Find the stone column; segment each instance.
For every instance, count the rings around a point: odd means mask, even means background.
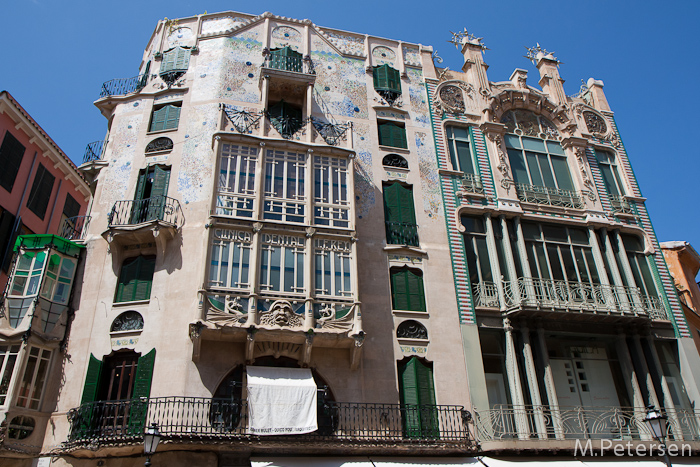
[[[493,276],[498,292],[499,302],[501,311],[505,311],[505,300],[504,295],[503,282],[499,264],[492,222],[490,215],[488,213],[483,216],[486,228],[486,232],[487,248],[489,252],[489,261]]]
[[[650,364],[655,368],[658,375],[660,376],[664,408],[668,417],[669,424],[675,425],[674,434],[674,441],[683,441],[682,425],[680,425],[675,406],[659,357],[655,347],[653,337],[650,335],[646,337],[647,344],[650,351],[651,360]]]
[[[504,292],[506,308],[514,303],[520,303],[520,292],[519,294],[517,271],[510,241],[510,237],[506,220],[505,215],[500,215],[499,218],[503,235],[502,241],[505,254],[505,258],[507,263],[508,277],[509,281],[504,286]]]
[[[628,349],[625,332],[621,329],[618,329],[616,344],[616,348],[627,391],[631,398],[633,406],[634,416],[636,420],[642,420],[646,414],[645,406],[637,378],[635,369]],[[642,440],[649,441],[651,438],[647,432],[643,431],[640,434]]]
[[[529,439],[529,431],[520,376],[517,358],[517,353],[513,333],[513,327],[509,319],[505,318],[503,321],[505,334],[506,356],[506,370],[511,396],[513,411],[513,416],[515,420],[515,426],[517,430],[518,438],[524,440]]]
[[[536,300],[536,296],[529,263],[527,253],[523,232],[519,217],[515,217],[513,220],[517,238],[517,242],[524,276],[524,283],[519,283],[518,286],[519,291],[522,297],[521,304]]]
[[[539,439],[547,439],[547,430],[540,393],[535,364],[532,352],[530,340],[529,330],[525,322],[521,327],[521,334],[523,342],[523,352],[525,369],[532,403],[532,409],[538,436]]]
[[[548,355],[548,351],[544,334],[544,330],[541,323],[538,323],[537,327],[538,341],[540,350],[539,354],[541,355],[544,372],[545,389],[547,396],[555,434],[557,439],[564,439],[564,431],[560,413],[553,374]]]

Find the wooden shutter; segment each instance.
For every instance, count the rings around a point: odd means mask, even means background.
[[[170,170],[169,168],[163,169],[157,166],[152,168],[153,174],[153,182],[149,198],[148,205],[147,219],[145,220],[163,219],[163,215],[169,182]]]
[[[414,357],[417,383],[420,408],[420,413],[421,433],[423,438],[435,438],[439,437],[439,430],[438,417],[434,390],[433,373],[432,369]]]
[[[43,220],[49,203],[55,179],[55,176],[48,171],[42,164],[39,164],[32,186],[27,204],[27,207],[41,219]]]
[[[407,269],[406,268],[398,270],[392,270],[391,273],[392,299],[392,306],[394,310],[409,310],[408,293]]]
[[[408,438],[413,438],[420,437],[421,433],[421,428],[419,406],[420,404],[418,380],[416,372],[417,359],[413,356],[409,361],[399,367],[399,372],[400,394],[402,406],[404,430],[404,435]]]
[[[152,349],[149,353],[139,358],[136,373],[136,377],[133,388],[132,399],[130,406],[128,424],[128,433],[132,435],[138,435],[143,434],[146,420],[152,380],[153,371],[156,353],[156,349]]]
[[[406,292],[408,304],[408,308],[405,310],[416,311],[426,311],[423,280],[421,276],[408,269],[406,271]]]
[[[15,216],[10,212],[5,210],[0,215],[0,264],[6,272],[8,270],[3,266],[5,265],[4,256],[7,251],[8,257],[12,257],[12,249],[10,246],[10,242],[13,236],[13,229],[15,221]]]
[[[173,61],[172,70],[183,71],[187,70],[189,63],[190,50],[179,47],[175,48],[175,56]]]
[[[411,188],[406,187],[396,182],[385,187],[384,191],[385,211],[385,221],[400,222],[415,224],[416,220],[415,215],[415,210]]]
[[[152,117],[150,131],[162,131],[165,127],[165,122],[167,110],[167,106],[154,111]]]
[[[69,194],[67,194],[63,209],[63,214],[67,217],[65,218],[70,218],[75,217],[79,215],[80,208],[80,204]]]
[[[9,192],[12,192],[13,186],[23,158],[25,147],[7,130],[0,148],[0,167],[2,167],[2,171],[0,171],[0,185]]]
[[[179,122],[180,112],[181,108],[173,105],[169,105],[164,107],[166,111],[164,122],[164,129],[177,129]]]
[[[387,80],[386,73],[386,66],[379,66],[373,68],[373,80],[375,89],[384,89],[386,85]]]
[[[133,300],[148,300],[150,297],[155,266],[155,257],[145,257],[141,256],[139,259],[139,268],[137,272],[136,282],[134,288],[134,296]]]
[[[392,122],[386,122],[379,124],[379,144],[392,147],[407,148],[407,141],[405,128]]]
[[[148,257],[140,256],[132,260],[127,260],[121,269],[115,302],[120,302],[142,300],[146,300],[150,298],[151,287],[155,266],[155,257]]]
[[[392,91],[396,92],[401,93],[400,78],[399,71],[385,64],[386,68],[386,72],[387,88]]]
[[[386,64],[373,68],[373,83],[376,90],[392,91],[401,94],[400,77],[399,71]]]
[[[102,361],[98,359],[91,354],[89,361],[81,400],[81,404],[93,402],[97,399],[100,382],[100,378],[102,369]]]

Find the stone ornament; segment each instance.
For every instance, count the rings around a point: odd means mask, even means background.
[[[173,150],[173,141],[169,138],[165,137],[161,137],[151,141],[146,147],[145,152],[146,154],[164,151]]]
[[[468,107],[473,107],[467,104],[467,99],[469,100],[469,104],[473,104],[473,101],[476,94],[476,90],[471,84],[458,81],[447,81],[440,84],[433,102],[439,112],[444,112],[456,114],[464,114]]]
[[[605,117],[591,107],[580,103],[574,106],[574,110],[578,119],[584,123],[588,132],[596,138],[602,141],[610,143],[614,147],[620,147],[620,142],[612,126],[609,125]]]
[[[425,326],[414,320],[408,320],[399,324],[396,333],[397,338],[418,339],[428,339],[428,334]]]
[[[396,154],[388,154],[383,158],[382,162],[383,166],[395,167],[399,168],[408,169],[409,167],[408,163],[406,159],[400,155]]]
[[[272,305],[268,311],[261,312],[259,321],[261,325],[268,325],[284,327],[302,327],[303,323],[303,317],[294,313],[291,303],[285,300],[277,300]]]
[[[113,321],[110,332],[120,332],[129,331],[142,330],[144,326],[143,318],[140,313],[133,311],[128,311],[121,314]]]

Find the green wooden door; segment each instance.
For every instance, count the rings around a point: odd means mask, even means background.
[[[152,170],[152,184],[150,192],[150,197],[148,202],[147,215],[146,221],[159,220],[163,220],[164,210],[166,203],[166,199],[168,191],[170,172],[170,168],[162,169],[155,165]]]
[[[127,431],[128,435],[138,436],[143,435],[146,423],[148,411],[148,401],[150,394],[153,370],[157,350],[153,349],[148,353],[139,358],[136,373],[136,377],[133,388],[132,399],[130,403]]]
[[[98,359],[91,354],[88,364],[84,387],[81,399],[81,405],[77,410],[71,422],[70,440],[75,440],[92,438],[99,426],[99,419],[100,412],[95,403],[97,398],[101,379],[102,367],[102,361]]]
[[[415,357],[411,357],[406,363],[399,366],[399,375],[401,399],[403,414],[404,436],[408,438],[439,438],[438,416],[435,401],[433,377],[432,369]]]

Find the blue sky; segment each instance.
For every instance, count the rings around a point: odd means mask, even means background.
[[[358,0],[340,2],[296,1],[231,2],[157,1],[104,1],[8,0],[2,7],[3,25],[0,29],[3,64],[0,68],[0,89],[8,90],[75,162],[80,163],[87,143],[104,138],[107,122],[92,104],[105,80],[136,76],[144,48],[158,20],[230,10],[253,14],[272,13],[299,19],[309,18],[317,25],[433,46],[450,69],[461,69],[462,57],[452,44],[447,43],[451,32],[466,29],[484,40],[490,81],[507,80],[515,67],[528,69],[530,85],[536,85],[539,73],[525,57],[525,47],[539,43],[563,62],[560,68],[567,94],[577,93],[582,80],[592,77],[605,81],[604,88],[642,190],[660,241],[687,240],[700,252],[700,220],[694,200],[700,173],[700,148],[693,143],[700,126],[700,93],[696,82],[700,75],[700,41],[697,37],[697,24],[700,20],[700,0],[654,2],[646,1],[525,1],[473,2],[469,1],[385,2]]]

